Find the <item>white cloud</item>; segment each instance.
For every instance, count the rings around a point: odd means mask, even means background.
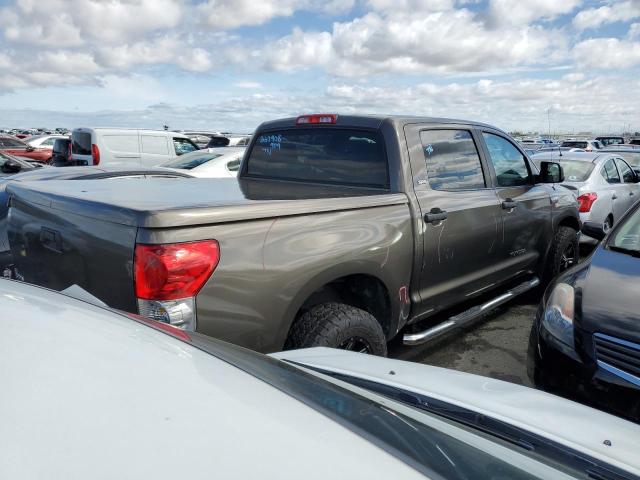
[[[584,0],[490,0],[488,15],[489,22],[493,25],[527,25],[533,21],[544,20],[552,20],[557,17],[571,12],[581,4]]]
[[[578,66],[582,68],[621,69],[629,68],[640,64],[640,41],[622,40],[615,38],[595,38],[582,41],[576,45],[573,50],[573,54]]]
[[[603,25],[620,21],[628,21],[640,17],[640,0],[627,0],[625,1],[611,1],[600,7],[587,9],[579,12],[573,20],[573,26],[579,30],[583,30],[597,28]]]
[[[197,12],[206,26],[216,29],[225,30],[246,26],[261,25],[275,18],[292,16],[296,11],[305,10],[321,12],[334,15],[348,12],[353,6],[356,0],[261,0],[257,2],[253,0],[208,0],[197,6]]]
[[[405,74],[479,72],[500,68],[539,63],[545,63],[564,55],[565,48],[563,36],[557,32],[545,30],[542,26],[522,26],[503,28],[499,30],[489,29],[469,10],[462,9],[449,12],[426,13],[421,15],[405,14],[395,14],[390,17],[376,13],[369,13],[350,22],[334,23],[332,32],[304,32],[295,28],[292,34],[268,45],[254,54],[255,60],[261,60],[267,68],[284,71],[316,66],[321,67],[335,75],[354,76],[376,73],[401,73]]]
[[[233,85],[238,88],[247,89],[260,89],[263,87],[261,83],[256,81],[244,80],[236,82]]]

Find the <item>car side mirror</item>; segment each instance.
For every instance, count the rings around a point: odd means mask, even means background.
[[[22,166],[18,163],[12,160],[8,160],[1,166],[1,171],[6,174],[12,174],[20,172],[22,168]]]
[[[562,183],[564,180],[564,174],[562,166],[559,163],[555,162],[542,161],[540,164],[540,179],[542,183]]]
[[[26,147],[26,152],[32,152],[36,149],[32,146],[30,145]]]
[[[587,221],[583,223],[581,231],[586,235],[600,241],[605,237],[607,233],[604,229],[603,224],[594,222]]]

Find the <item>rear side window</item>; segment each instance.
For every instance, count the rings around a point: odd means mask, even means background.
[[[148,154],[168,155],[168,150],[167,139],[165,136],[141,135],[142,148],[142,152]]]
[[[140,152],[138,135],[137,132],[129,135],[104,135],[103,140],[104,144],[108,150],[115,152],[138,153]]]
[[[616,159],[616,163],[624,183],[635,183],[635,176],[630,168],[624,161],[620,159]]]
[[[525,156],[508,140],[500,136],[483,131],[483,135],[496,175],[498,187],[505,187],[522,186],[530,184],[530,175]]]
[[[463,130],[430,130],[419,132],[427,169],[427,174],[431,188],[438,190],[463,190],[484,188],[486,185],[477,148],[469,131]]]
[[[389,188],[389,183],[386,154],[381,135],[377,131],[331,128],[302,128],[294,130],[286,130],[265,132],[258,136],[249,154],[246,175],[255,177],[336,184],[366,186],[378,188]]]
[[[583,141],[563,141],[561,145],[562,147],[586,149],[588,145],[587,142]]]
[[[611,184],[620,183],[620,178],[614,162],[612,159],[608,159],[603,167],[601,172],[606,181]]]
[[[188,153],[161,164],[162,167],[165,167],[190,170],[206,163],[223,155],[219,153],[212,153],[204,151],[197,151],[195,152]]]
[[[72,153],[80,155],[91,155],[91,134],[84,132],[72,132]]]
[[[6,138],[0,138],[0,147],[3,148],[25,148],[26,146],[25,144],[17,140],[4,137]]]

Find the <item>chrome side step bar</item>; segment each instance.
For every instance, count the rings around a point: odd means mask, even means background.
[[[521,284],[493,299],[483,304],[475,306],[457,315],[451,317],[447,320],[439,324],[417,333],[407,333],[403,335],[403,344],[412,346],[419,345],[431,341],[452,330],[465,327],[477,320],[489,311],[526,292],[536,287],[540,284],[540,280],[536,277]]]

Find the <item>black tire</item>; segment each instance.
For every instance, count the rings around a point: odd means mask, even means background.
[[[321,346],[358,351],[379,356],[387,356],[386,338],[380,324],[374,316],[363,310],[352,306],[339,303],[325,303],[313,307],[298,317],[291,329],[289,336],[285,344],[285,349],[303,348]]]
[[[556,276],[563,271],[578,263],[579,259],[579,244],[577,231],[570,227],[566,226],[560,226],[553,239],[551,249],[548,256],[545,271],[543,278],[544,283],[547,284]]]

